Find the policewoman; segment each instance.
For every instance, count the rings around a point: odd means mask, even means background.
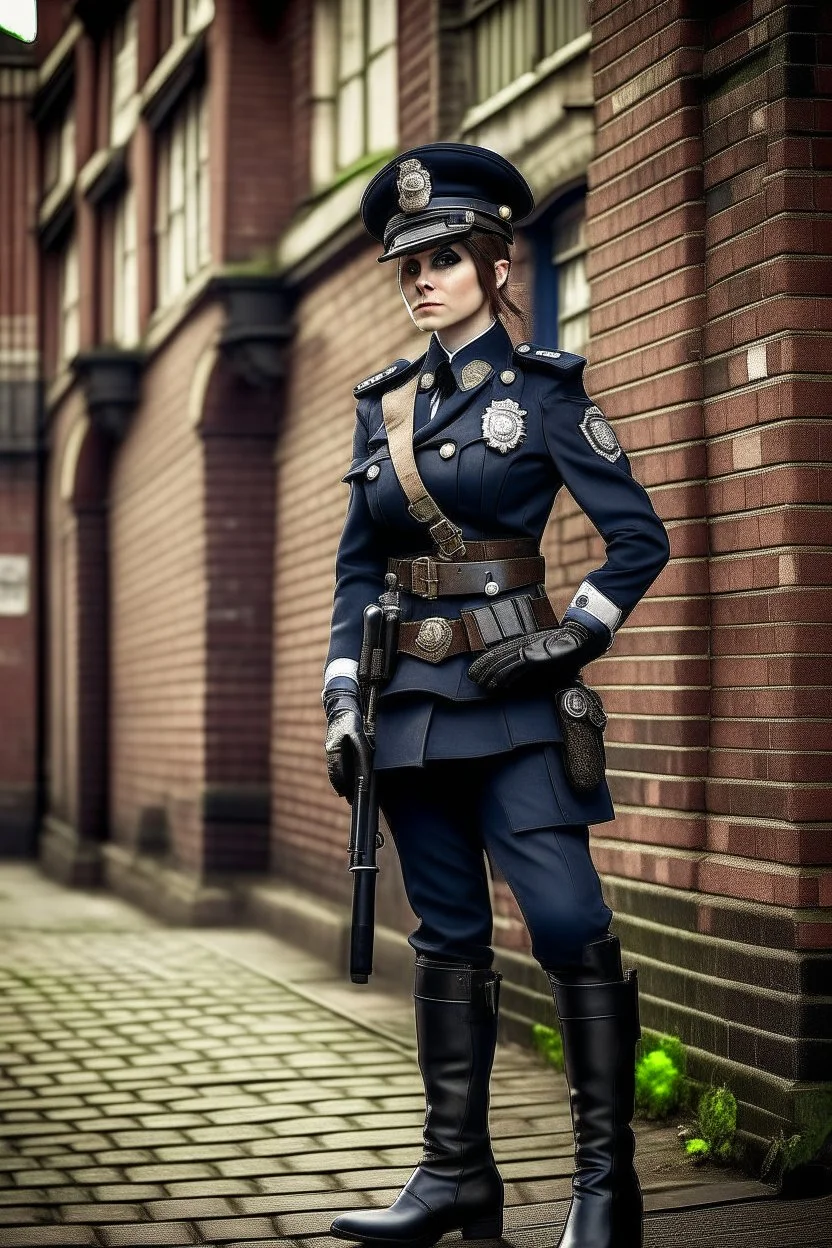
[[[516,309],[507,294],[513,226],[534,208],[530,189],[514,166],[492,151],[462,144],[436,143],[405,152],[374,176],[361,201],[362,220],[395,273],[408,315],[429,338],[423,357],[387,364],[356,386],[357,414],[348,511],[338,551],[331,641],[324,678],[327,766],[335,791],[349,797],[351,768],[367,754],[357,682],[364,607],[385,591],[385,574],[394,573],[402,604],[397,667],[379,700],[375,755],[380,803],[399,855],[406,893],[419,925],[408,939],[416,954],[414,994],[419,1058],[427,1104],[423,1158],[391,1208],[344,1213],[332,1223],[333,1235],[365,1243],[426,1247],[456,1228],[468,1239],[501,1235],[504,1191],[488,1139],[488,1092],[496,1040],[499,977],[492,969],[492,917],[486,861],[506,879],[528,926],[534,955],[549,978],[560,1021],[576,1146],[573,1196],[560,1248],[634,1248],[642,1242],[642,1199],[633,1163],[634,1056],[639,1030],[636,972],[622,973],[620,950],[589,851],[588,826],[615,817],[606,783],[590,747],[603,717],[591,690],[575,680],[582,668],[601,655],[669,558],[668,538],[612,429],[582,386],[584,359],[549,344],[512,343],[500,315]],[[540,540],[560,488],[570,492],[606,541],[606,561],[580,584],[560,622],[545,595]],[[564,689],[571,700],[571,719],[561,704]]]

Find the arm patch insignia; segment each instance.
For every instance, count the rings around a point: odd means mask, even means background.
[[[612,463],[616,461],[623,453],[614,430],[597,406],[593,405],[585,410],[584,416],[579,426],[582,433],[595,453]]]

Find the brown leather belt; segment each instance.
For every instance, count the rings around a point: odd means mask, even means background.
[[[403,622],[399,629],[398,651],[432,663],[439,663],[445,659],[459,654],[480,652],[498,641],[530,634],[538,630],[557,627],[557,617],[546,596],[532,597],[528,594],[491,603],[482,608],[462,611],[459,617],[448,619],[434,617],[421,621]]]
[[[545,575],[545,564],[534,541],[527,539],[495,539],[486,541],[465,541],[466,559],[462,561],[443,561],[429,555],[388,559],[388,571],[396,575],[399,589],[427,599],[448,596],[464,596],[486,592],[486,584],[496,585],[491,594],[542,582]]]

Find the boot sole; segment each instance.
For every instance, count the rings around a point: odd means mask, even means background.
[[[333,1237],[350,1241],[354,1243],[387,1248],[432,1248],[443,1236],[456,1230],[461,1230],[463,1240],[498,1240],[502,1237],[503,1221],[502,1217],[498,1215],[493,1218],[463,1225],[450,1225],[436,1232],[431,1232],[418,1238],[396,1240],[389,1237],[366,1236],[330,1229],[330,1233]]]

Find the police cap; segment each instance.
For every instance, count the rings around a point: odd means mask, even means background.
[[[432,143],[406,151],[383,167],[366,187],[360,206],[362,220],[369,233],[385,245],[380,262],[466,236],[476,229],[491,232],[513,242],[513,223],[529,216],[535,204],[531,190],[519,171],[507,160],[489,149],[461,143]]]

